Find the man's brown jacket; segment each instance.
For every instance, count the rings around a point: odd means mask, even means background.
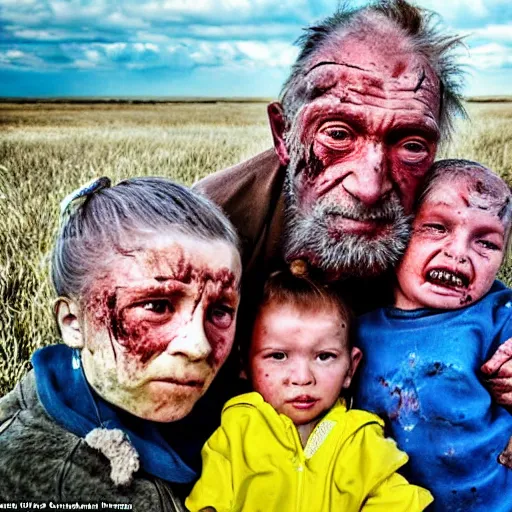
[[[275,152],[272,148],[245,162],[215,173],[199,181],[194,187],[203,193],[221,207],[237,229],[242,243],[242,257],[244,272],[244,289],[248,289],[265,278],[266,273],[279,267],[282,259],[281,252],[281,239],[283,230],[284,210],[283,184],[286,171],[280,164]]]

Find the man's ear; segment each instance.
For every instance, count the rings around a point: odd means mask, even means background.
[[[67,346],[79,349],[83,348],[84,344],[82,329],[79,319],[80,308],[75,301],[66,297],[60,297],[55,301],[54,310],[56,319],[62,339]]]
[[[343,388],[347,390],[350,386],[353,377],[361,361],[363,355],[361,350],[357,347],[353,347],[351,351],[351,364],[343,383]]]
[[[286,124],[283,109],[279,102],[274,102],[268,105],[267,111],[273,138],[275,150],[280,162],[282,166],[287,166],[290,160],[288,152],[286,148],[285,139],[285,130]]]

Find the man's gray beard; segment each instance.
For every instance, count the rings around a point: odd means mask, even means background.
[[[316,204],[310,213],[304,214],[298,205],[293,183],[296,169],[289,166],[285,185],[286,209],[286,219],[284,249],[285,259],[289,261],[299,258],[304,258],[315,268],[338,275],[368,277],[380,274],[397,263],[404,252],[411,234],[411,218],[407,216],[397,196],[394,192],[378,205],[373,207],[367,207],[358,202],[348,207],[332,204]],[[361,234],[345,234],[339,231],[333,233],[334,227],[329,227],[329,219],[334,220],[337,215],[349,219],[360,221],[375,220],[386,224],[384,233],[371,237]]]

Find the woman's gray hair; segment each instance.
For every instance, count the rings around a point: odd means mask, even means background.
[[[297,40],[296,44],[300,46],[300,52],[289,77],[282,89],[280,97],[288,127],[292,124],[295,117],[300,108],[309,101],[304,85],[305,75],[309,68],[309,63],[318,52],[335,39],[341,39],[352,35],[374,37],[375,33],[392,30],[403,37],[405,42],[413,52],[424,57],[440,81],[441,87],[440,96],[440,127],[442,135],[449,139],[453,126],[453,117],[457,114],[466,115],[462,102],[461,90],[463,74],[461,66],[457,62],[454,51],[463,45],[461,36],[446,33],[439,29],[438,17],[435,13],[416,7],[403,0],[381,0],[362,8],[350,9],[347,2],[334,14],[317,25],[307,28],[306,33]]]
[[[171,231],[205,240],[222,240],[239,249],[239,240],[234,227],[218,207],[198,192],[164,178],[146,177],[125,180],[110,188],[108,178],[102,178],[76,192],[66,201],[59,231],[52,254],[51,277],[56,292],[59,296],[78,298],[87,293],[88,286],[98,268],[116,254],[126,253],[128,244],[138,235],[158,234],[162,236]]]

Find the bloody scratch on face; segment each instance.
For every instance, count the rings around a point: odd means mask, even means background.
[[[172,276],[155,276],[154,281],[138,286],[119,286],[112,289],[112,283],[106,282],[103,289],[96,291],[89,300],[87,308],[94,313],[93,317],[97,327],[107,327],[111,338],[122,348],[136,356],[143,365],[156,354],[163,352],[180,334],[181,329],[189,323],[200,302],[207,308],[225,297],[237,296],[236,277],[228,268],[222,268],[214,272],[207,267],[197,268],[180,260]],[[193,285],[193,304],[192,311],[172,311],[172,321],[159,326],[158,322],[138,317],[134,312],[143,301],[149,303],[169,300],[169,304],[164,307],[172,308],[173,299],[178,300],[185,296],[190,285]],[[230,338],[219,333],[213,328],[205,327],[206,334],[212,347],[210,362],[212,367],[219,367],[227,356],[231,347]]]
[[[81,302],[81,320],[85,334],[82,358],[88,382],[107,401],[142,418],[166,422],[184,417],[206,390],[231,349],[234,335],[241,269],[239,254],[234,246],[221,240],[205,240],[174,232],[170,233],[138,237],[126,243],[124,252],[115,253],[98,271],[83,294]]]

